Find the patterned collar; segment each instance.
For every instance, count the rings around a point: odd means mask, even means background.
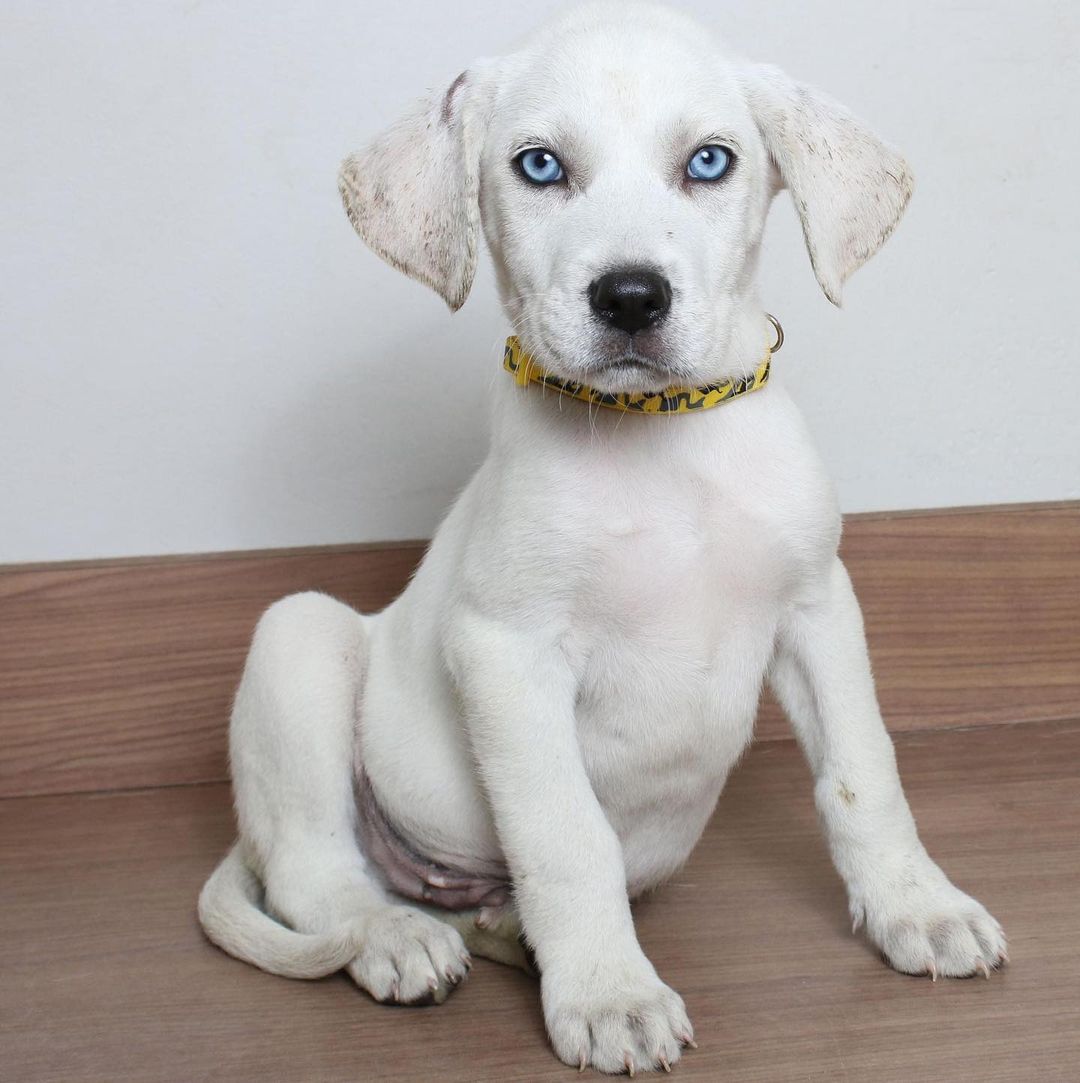
[[[523,352],[516,336],[507,338],[504,356],[504,368],[513,375],[516,383],[522,387],[532,383],[555,390],[559,393],[597,406],[621,411],[651,414],[690,413],[711,409],[763,387],[769,379],[772,354],[782,340],[778,336],[778,345],[766,350],[764,357],[752,375],[739,379],[693,387],[673,387],[653,392],[605,392],[576,381],[566,380],[547,372],[528,355]]]

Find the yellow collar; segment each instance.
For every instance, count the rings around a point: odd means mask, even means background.
[[[736,380],[693,387],[672,387],[656,392],[605,392],[575,381],[566,380],[547,372],[528,355],[523,352],[516,335],[507,339],[504,357],[504,368],[513,375],[517,384],[524,387],[533,382],[562,394],[598,406],[622,411],[652,414],[677,413],[681,414],[711,409],[763,387],[769,379],[772,352],[778,346],[766,349],[764,357],[752,375]]]

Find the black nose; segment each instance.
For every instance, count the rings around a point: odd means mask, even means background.
[[[667,279],[654,271],[642,269],[630,269],[603,274],[589,286],[589,298],[592,309],[601,319],[626,332],[632,334],[660,321],[668,312],[671,302],[671,287]]]

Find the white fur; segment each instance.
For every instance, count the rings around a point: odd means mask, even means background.
[[[858,607],[836,552],[841,523],[832,489],[778,373],[765,389],[714,411],[683,418],[622,415],[497,381],[491,452],[440,528],[410,588],[384,612],[365,618],[323,595],[294,595],[271,607],[257,629],[231,721],[231,752],[241,843],[204,890],[199,909],[206,931],[227,950],[274,972],[306,977],[344,966],[379,999],[442,998],[466,971],[465,945],[450,920],[394,899],[356,845],[353,770],[361,762],[387,816],[426,856],[479,871],[509,865],[518,916],[541,969],[544,1016],[557,1055],[611,1072],[673,1063],[693,1034],[680,999],[660,979],[636,941],[628,898],[666,879],[689,855],[751,733],[763,680],[770,674],[813,768],[822,821],[856,918],[899,970],[961,975],[997,965],[1005,950],[1000,928],[979,904],[953,888],[919,843],[876,702]],[[649,5],[579,8],[504,59],[485,61],[342,168],[342,190],[353,224],[378,253],[459,305],[469,290],[482,223],[508,315],[530,351],[551,371],[613,390],[633,389],[634,372],[604,364],[629,352],[688,384],[752,370],[770,337],[753,279],[766,208],[781,183],[796,197],[817,276],[828,295],[886,239],[906,203],[911,181],[902,159],[826,96],[732,57],[687,18]],[[660,267],[674,286],[670,319],[629,343],[587,316],[586,286],[602,270],[637,261]],[[539,142],[556,150],[571,174],[565,190],[531,188],[509,164],[519,146]],[[737,149],[736,169],[715,187],[684,187],[681,169],[697,145],[721,140]],[[255,910],[256,878],[265,886],[266,909],[294,933]]]

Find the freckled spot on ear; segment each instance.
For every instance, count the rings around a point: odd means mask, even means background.
[[[856,800],[856,796],[854,792],[849,789],[845,784],[841,783],[838,787],[838,794],[843,803],[849,807],[853,806]]]
[[[668,239],[672,239],[674,236],[674,231],[670,231],[665,232]]]

